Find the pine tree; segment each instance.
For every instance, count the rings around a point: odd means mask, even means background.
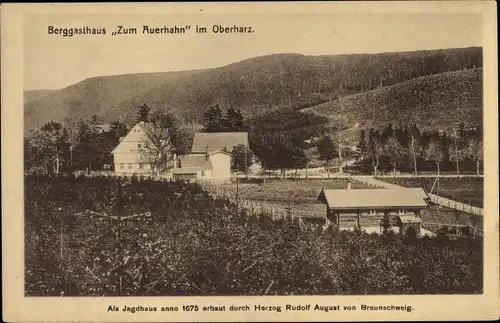
[[[91,118],[91,124],[95,126],[96,125],[100,124],[100,119],[97,115],[93,115]]]
[[[231,132],[239,132],[244,130],[244,127],[243,116],[240,110],[232,107],[227,110],[226,115],[223,120],[224,130],[224,131]]]
[[[137,122],[148,122],[149,120],[151,108],[146,104],[145,103],[139,107],[137,114]]]
[[[212,106],[205,112],[203,126],[204,124],[204,132],[220,132],[224,131],[224,119],[222,114],[222,110],[220,108],[218,104]]]
[[[335,146],[333,142],[329,136],[324,136],[324,137],[320,139],[317,145],[318,152],[321,160],[322,160],[326,161],[326,165],[327,171],[329,168],[329,164],[331,160],[335,157],[336,157],[336,151]]]

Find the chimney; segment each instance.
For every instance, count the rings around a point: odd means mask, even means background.
[[[347,184],[347,190],[351,190],[352,186],[352,185],[351,181],[348,181]]]

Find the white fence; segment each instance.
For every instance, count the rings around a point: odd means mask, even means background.
[[[428,193],[429,196],[432,202],[439,205],[444,206],[448,208],[454,209],[468,213],[477,215],[484,216],[484,209],[452,200],[450,199],[444,198],[434,194]]]
[[[468,228],[469,232],[470,235],[475,236],[483,236],[484,232],[483,229],[478,228],[473,226],[468,226],[460,224],[451,224],[439,223],[427,222],[427,221],[422,223],[422,227],[425,229],[435,233],[438,233],[442,228],[447,227],[449,231],[453,231],[455,235],[465,234],[464,233],[465,228]]]
[[[483,208],[481,208],[466,204],[456,201],[439,196],[431,193],[427,193],[433,203],[449,208],[454,209],[468,213],[477,215],[484,216],[484,212]],[[367,185],[372,186],[386,188],[401,188],[401,186],[378,180],[376,178],[364,176],[357,176],[352,178],[355,180],[361,182]]]

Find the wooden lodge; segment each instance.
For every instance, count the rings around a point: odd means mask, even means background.
[[[327,206],[325,221],[327,226],[333,224],[341,229],[368,228],[372,228],[380,227],[381,222],[385,215],[388,215],[391,225],[399,227],[399,232],[404,234],[411,226],[419,235],[422,221],[420,215],[422,210],[428,208],[428,204],[430,199],[426,192],[421,188],[366,189],[351,189],[350,182],[347,189],[322,189],[318,197],[319,201]]]

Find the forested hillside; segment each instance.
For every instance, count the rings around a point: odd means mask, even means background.
[[[329,117],[339,123],[345,128],[351,128],[356,125],[360,128],[384,127],[390,123],[394,125],[417,124],[420,129],[443,130],[459,126],[461,123],[467,127],[475,127],[482,124],[482,113],[483,107],[482,92],[482,69],[471,69],[444,73],[417,78],[395,85],[341,98],[306,109],[301,111]]]
[[[189,122],[200,122],[207,107],[213,104],[238,107],[247,116],[282,107],[299,109],[348,95],[393,85],[422,76],[482,67],[482,48],[461,48],[452,49],[398,53],[366,54],[355,54],[328,56],[307,56],[295,54],[278,54],[259,57],[217,68],[194,71],[97,77],[85,80],[37,100],[25,103],[25,118],[27,130],[40,126],[49,121],[62,121],[66,118],[73,119],[81,117],[89,117],[95,114],[104,117],[104,121],[115,120],[130,122],[134,117],[136,108],[144,103],[153,107],[176,112]]]
[[[26,90],[28,91],[24,91],[24,103],[29,103],[27,102],[35,101],[44,97],[54,92],[59,91],[57,90]]]

